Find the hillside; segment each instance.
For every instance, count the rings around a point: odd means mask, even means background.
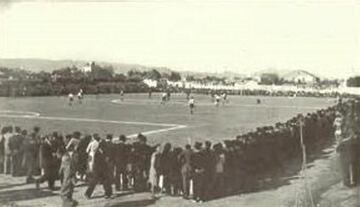
[[[55,60],[28,58],[5,59],[0,58],[0,67],[16,68],[20,68],[31,71],[36,72],[43,71],[50,72],[57,69],[67,67],[73,66],[81,67],[85,65],[88,61],[80,60]],[[129,70],[134,69],[144,71],[152,69],[156,69],[161,73],[170,73],[172,70],[166,67],[160,67],[146,66],[138,64],[129,64],[112,62],[98,61],[94,61],[98,64],[102,66],[107,66],[112,65],[116,73],[127,73]],[[213,76],[230,78],[237,77],[244,77],[244,75],[236,73],[229,71],[227,71],[220,73],[196,72],[190,71],[179,71],[183,76],[192,75],[198,77]]]
[[[0,59],[0,67],[17,68],[28,70],[35,72],[43,71],[50,72],[57,69],[72,66],[83,67],[88,61],[80,60],[59,60],[37,59],[18,59],[20,58],[14,59]],[[170,69],[163,67],[153,67],[145,66],[137,64],[125,64],[121,63],[103,62],[104,61],[97,62],[96,60],[96,64],[103,66],[112,65],[116,73],[126,73],[132,69],[142,70],[141,71],[150,69],[155,68],[160,72],[169,72]]]

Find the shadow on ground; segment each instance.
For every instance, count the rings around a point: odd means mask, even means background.
[[[25,183],[14,184],[4,183],[0,183],[0,190],[6,189],[9,188],[18,187],[23,186],[28,184]]]
[[[148,206],[154,204],[156,200],[154,199],[145,199],[143,200],[128,201],[122,202],[110,202],[105,205],[105,207],[143,207]]]
[[[58,195],[56,194],[55,194],[50,191],[44,191],[32,189],[22,189],[20,190],[12,190],[0,192],[0,201],[6,203],[10,203],[15,201],[19,201],[28,200],[39,198],[53,196]]]

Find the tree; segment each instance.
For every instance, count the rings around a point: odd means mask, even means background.
[[[146,78],[154,80],[158,80],[161,79],[162,76],[161,76],[160,72],[155,69],[153,69],[151,70],[147,72],[146,71],[145,78]]]
[[[127,80],[131,82],[139,82],[143,80],[144,78],[144,73],[135,69],[131,69],[131,70],[127,72]]]
[[[50,82],[51,80],[51,74],[47,72],[43,71],[42,71],[38,73],[37,72],[36,77],[42,81],[43,82]]]
[[[185,80],[186,78],[186,81],[194,81],[195,80],[194,76],[190,75],[186,76]]]
[[[124,82],[128,79],[127,78],[124,74],[115,74],[114,79],[114,81],[120,82]]]
[[[72,78],[72,70],[73,72],[72,68],[68,67],[63,68],[59,69],[53,71],[52,74],[52,76],[56,77],[56,81],[59,82],[63,83],[67,82],[71,82]]]
[[[102,67],[98,65],[94,65],[91,72],[88,74],[94,79],[92,80],[99,81],[112,81],[114,74],[114,70],[112,66],[104,67]]]
[[[180,73],[172,71],[170,74],[170,75],[168,79],[171,81],[180,81],[181,80],[181,76]]]
[[[260,84],[267,85],[280,84],[280,79],[278,75],[274,73],[265,73],[263,74],[262,74],[260,78],[261,80],[260,79]]]
[[[349,87],[360,87],[360,76],[354,76],[356,77],[351,77],[347,80],[347,84],[345,84]]]

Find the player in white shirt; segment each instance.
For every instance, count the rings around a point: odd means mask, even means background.
[[[122,89],[120,92],[120,97],[121,101],[124,101],[124,91]]]
[[[168,97],[166,92],[162,93],[162,95],[161,104],[165,104],[167,100],[167,96]]]
[[[71,93],[70,92],[68,96],[69,102],[70,107],[73,103],[74,99],[74,95]]]
[[[77,95],[78,99],[78,101],[81,105],[82,104],[83,94],[83,92],[81,88]]]
[[[195,101],[193,96],[191,96],[188,102],[190,110],[190,114],[193,114],[193,112],[195,105]]]
[[[215,94],[215,106],[218,107],[220,103],[220,99],[221,99],[219,95],[217,94]]]
[[[223,101],[223,105],[227,103],[228,101],[227,97],[227,93],[225,91],[222,95]]]

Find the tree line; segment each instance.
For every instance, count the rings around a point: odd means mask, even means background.
[[[85,72],[75,66],[67,67],[58,69],[51,72],[47,72],[43,71],[39,72],[33,72],[25,70],[0,67],[0,96],[40,96],[61,95],[65,95],[69,93],[77,93],[80,89],[84,90],[86,94],[111,93],[119,93],[120,91],[124,91],[132,93],[143,92],[147,92],[149,89],[147,85],[142,82],[146,78],[158,80],[163,76],[155,69],[148,71],[141,71],[134,69],[130,70],[127,74],[115,73],[112,66],[102,66],[94,64],[91,71]],[[168,75],[174,79],[175,79],[176,74],[173,72]]]

